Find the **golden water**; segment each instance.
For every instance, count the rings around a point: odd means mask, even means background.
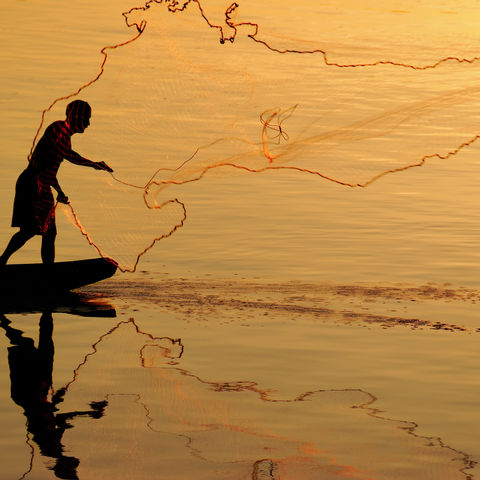
[[[325,50],[331,63],[366,64],[382,60],[392,64],[351,68],[326,65],[321,54],[279,54],[250,39],[251,27],[240,27],[234,42],[219,43],[219,30],[210,28],[194,5],[171,14],[162,3],[132,13],[129,19],[148,23],[138,40],[110,52],[103,76],[80,94],[94,108],[90,129],[73,139],[74,148],[92,160],[107,161],[121,181],[143,187],[159,168],[176,169],[200,147],[199,155],[175,173],[159,171],[155,180],[193,180],[204,167],[228,160],[257,170],[270,163],[262,147],[261,113],[299,105],[283,125],[289,138],[277,145],[270,137],[266,145],[279,165],[305,167],[346,183],[361,183],[386,170],[410,165],[436,153],[449,158],[430,158],[422,167],[384,176],[367,187],[349,188],[311,174],[290,170],[251,173],[228,167],[214,168],[198,181],[151,191],[151,202],[176,198],[186,205],[186,224],[143,256],[135,274],[119,274],[109,282],[90,287],[77,302],[53,306],[55,355],[52,388],[68,388],[48,428],[72,413],[71,426],[49,447],[63,445],[64,452],[52,454],[31,431],[32,420],[11,396],[11,383],[19,384],[7,352],[11,340],[2,335],[0,416],[2,425],[0,478],[55,478],[54,465],[71,462],[67,478],[259,479],[376,478],[476,478],[480,461],[478,355],[478,189],[479,147],[475,141],[450,157],[449,153],[480,133],[478,77],[480,62],[447,61],[432,69],[418,70],[393,64],[432,65],[446,57],[473,59],[477,54],[479,9],[475,2],[341,2],[242,1],[233,19],[259,25],[259,37],[279,49]],[[126,27],[121,13],[135,6],[128,1],[82,2],[71,4],[50,0],[37,4],[17,0],[6,8],[1,36],[0,134],[2,149],[0,242],[7,243],[15,179],[23,168],[43,111],[57,98],[70,94],[99,74],[102,47],[127,41],[139,33]],[[149,243],[177,223],[179,211],[145,209],[141,189],[125,186],[106,174],[64,163],[59,178],[77,213],[101,249],[128,267]],[[96,256],[64,210],[57,210],[57,259],[62,260]],[[8,326],[37,341],[41,308],[24,305],[6,313]],[[228,1],[202,2],[207,19],[233,34],[223,20]],[[39,261],[39,239],[34,240],[12,258],[13,262]],[[66,101],[59,101],[46,116],[46,123],[62,118]],[[97,419],[89,402],[107,402]],[[90,317],[106,309],[115,308],[116,317]]]

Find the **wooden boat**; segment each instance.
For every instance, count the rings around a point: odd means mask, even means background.
[[[110,259],[100,258],[62,262],[57,262],[51,265],[37,264],[10,264],[0,268],[0,297],[5,298],[12,295],[18,298],[23,296],[27,298],[46,294],[65,292],[106,279],[114,275],[117,268],[116,262]]]

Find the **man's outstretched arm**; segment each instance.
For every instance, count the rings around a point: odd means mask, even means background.
[[[104,162],[103,161],[99,162],[95,162],[87,159],[83,157],[77,153],[72,150],[67,151],[63,151],[62,154],[63,158],[69,161],[74,164],[84,166],[91,167],[97,170],[104,170],[109,172],[113,172],[113,169]]]
[[[110,172],[114,171],[104,162],[95,162],[88,159],[82,156],[76,152],[72,150],[71,145],[70,136],[66,134],[64,128],[60,128],[60,130],[53,134],[57,137],[55,141],[55,146],[57,150],[59,155],[66,160],[74,164],[84,166],[90,167],[99,170],[104,170]]]

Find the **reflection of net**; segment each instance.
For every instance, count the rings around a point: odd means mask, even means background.
[[[341,478],[474,478],[468,473],[476,464],[469,455],[453,448],[440,438],[417,434],[418,426],[415,422],[391,419],[375,407],[376,396],[357,388],[311,390],[289,399],[278,399],[274,391],[262,388],[254,381],[214,381],[206,380],[172,363],[170,359],[181,355],[179,340],[159,339],[140,330],[132,319],[120,323],[94,343],[92,351],[75,371],[74,380],[69,384],[64,408],[68,409],[92,398],[107,398],[108,406],[101,421],[88,426],[88,441],[83,441],[82,426],[79,422],[71,432],[69,447],[81,460],[82,470],[97,478],[100,463],[96,459],[99,449],[108,439],[109,451],[117,453],[112,459],[116,478],[150,478],[160,467],[168,479],[194,478],[199,479],[218,478],[227,479],[250,478],[254,480]]]
[[[479,57],[450,55],[419,63],[388,59],[352,62],[334,61],[326,49],[282,46],[293,42],[285,37],[276,43],[263,37],[262,24],[242,18],[242,4],[224,5],[220,14],[197,0],[151,0],[124,13],[126,25],[137,29],[132,39],[102,49],[103,58],[98,75],[72,93],[56,100],[43,112],[41,129],[46,116],[56,105],[79,94],[93,105],[96,122],[95,156],[108,159],[116,171],[109,189],[116,193],[110,197],[100,185],[87,200],[76,202],[73,220],[78,227],[83,222],[82,231],[102,254],[114,257],[124,270],[135,270],[140,257],[160,239],[168,237],[184,224],[186,217],[185,203],[177,198],[180,184],[183,196],[194,195],[197,180],[215,181],[214,172],[243,173],[309,174],[347,187],[365,187],[385,175],[421,166],[428,160],[445,160],[462,152],[479,138],[470,114],[478,100],[480,89],[471,80],[477,69]],[[137,225],[127,225],[118,198],[130,206],[138,202],[134,215]],[[118,146],[102,144],[103,134],[113,127],[118,133]],[[100,225],[88,221],[102,204],[109,203]],[[291,75],[276,75],[276,69]],[[169,159],[168,152],[174,152],[175,158]]]
[[[23,474],[18,480],[22,480],[25,478],[27,478],[33,469],[35,451],[34,447],[31,442],[30,434],[27,430],[26,438],[26,442],[25,442],[30,453],[30,457],[28,469]]]

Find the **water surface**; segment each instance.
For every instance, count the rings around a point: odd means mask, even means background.
[[[88,288],[78,297],[42,304],[3,305],[1,372],[2,466],[0,478],[128,478],[311,479],[323,478],[476,478],[480,459],[478,431],[478,231],[478,61],[478,7],[475,2],[344,3],[242,2],[231,15],[233,22],[259,24],[258,38],[279,50],[326,51],[329,66],[322,53],[278,53],[252,40],[252,25],[239,26],[234,43],[227,39],[236,32],[224,20],[229,3],[215,0],[202,4],[206,18],[222,30],[210,28],[194,3],[172,14],[163,3],[131,11],[128,22],[148,22],[138,40],[110,51],[102,77],[79,94],[94,108],[90,129],[74,138],[74,148],[93,160],[104,160],[115,169],[115,177],[65,163],[58,177],[83,225],[101,249],[128,269],[152,239],[167,234],[183,217],[179,202],[160,209],[147,210],[141,192],[151,178],[161,183],[147,191],[150,206],[175,198],[187,208],[184,225],[141,258],[137,271]],[[127,28],[121,13],[142,5],[127,1],[87,2],[73,5],[51,0],[39,5],[17,0],[9,5],[1,34],[2,75],[0,125],[2,154],[0,241],[7,243],[15,180],[24,166],[44,109],[57,98],[71,94],[98,75],[103,58],[100,48],[128,41],[139,33],[135,26]],[[66,260],[96,256],[65,209],[57,209],[57,259]],[[386,170],[414,164],[431,155],[423,166],[384,176],[366,188],[345,186],[311,174],[287,169],[253,173],[233,167],[212,168],[201,180],[162,187],[161,182],[194,180],[206,167],[226,162],[258,170],[271,164],[264,147],[277,165],[299,167],[351,185],[363,183]],[[269,133],[262,146],[261,114],[286,111],[297,104],[291,115]],[[35,239],[11,259],[14,263],[39,261],[39,239]],[[59,100],[46,116],[45,123],[62,118],[67,100]],[[19,369],[18,358],[30,358],[30,377]],[[377,66],[341,67],[381,61],[391,62]],[[422,69],[450,56],[436,68]]]

